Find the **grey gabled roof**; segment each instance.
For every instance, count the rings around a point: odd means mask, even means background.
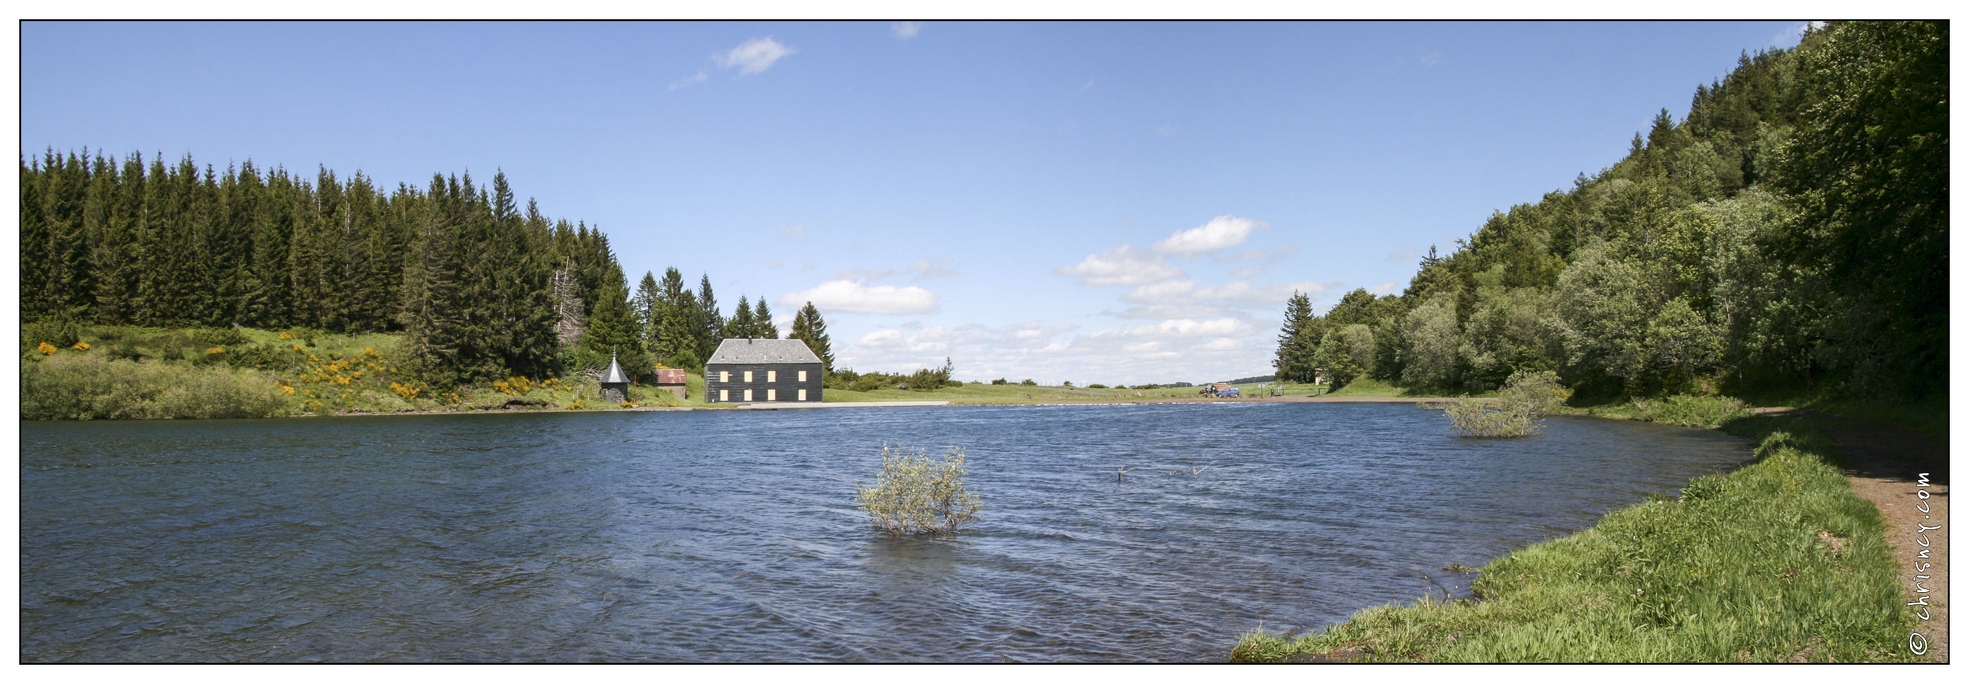
[[[814,363],[822,362],[803,341],[796,339],[724,339],[706,364]]]
[[[600,382],[604,384],[626,384],[630,382],[626,375],[622,370],[616,360],[615,356],[612,354],[611,361]]]

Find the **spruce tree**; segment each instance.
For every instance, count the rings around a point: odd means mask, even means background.
[[[646,348],[654,352],[657,348],[657,331],[662,314],[661,310],[662,304],[661,293],[656,280],[651,272],[646,271],[639,283],[631,300],[631,309],[635,324]]]
[[[699,331],[698,335],[697,358],[708,360],[724,338],[723,332],[725,324],[707,273],[701,277],[700,286],[697,294],[695,322]]]
[[[819,311],[811,302],[807,302],[795,315],[788,338],[801,340],[821,359],[825,373],[830,373],[834,359],[825,323]]]
[[[1295,290],[1287,304],[1274,362],[1277,378],[1283,382],[1311,382],[1314,378],[1313,353],[1318,345],[1311,332],[1315,326],[1309,296]]]
[[[21,316],[24,322],[46,317],[53,308],[51,295],[47,290],[50,257],[49,246],[50,240],[48,222],[43,211],[42,188],[48,176],[39,162],[31,162],[24,156],[21,161],[19,238],[20,250]],[[51,148],[47,153],[47,158],[52,158],[53,152]]]
[[[703,357],[698,354],[698,316],[700,312],[695,295],[685,286],[678,268],[670,267],[658,287],[654,339],[651,349],[660,362],[672,367],[699,370]]]
[[[590,314],[581,344],[583,352],[581,359],[583,370],[599,371],[605,369],[612,353],[624,371],[632,377],[646,376],[652,370],[629,304],[626,283],[618,267],[613,269],[613,283],[605,281],[597,300],[590,308]]]
[[[749,301],[744,295],[739,301],[731,318],[726,321],[723,334],[724,338],[743,339],[756,338],[757,327]]]
[[[765,339],[779,339],[778,331],[772,320],[772,315],[763,296],[755,304],[755,309],[753,313],[753,318],[755,322],[755,332],[754,337]]]

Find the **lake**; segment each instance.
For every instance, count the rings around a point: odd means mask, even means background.
[[[1604,513],[1749,460],[1750,443],[1721,433],[1609,420],[1550,417],[1542,434],[1518,441],[1457,438],[1441,413],[1405,404],[1218,404],[1136,406],[883,408],[786,411],[621,412],[152,422],[21,423],[21,661],[199,661],[1111,662],[1224,661],[1238,634],[1256,628],[1305,630],[1335,623],[1366,606],[1467,592],[1468,577],[1444,566],[1478,566],[1511,550],[1588,527]],[[855,482],[873,483],[884,443],[968,450],[970,484],[986,505],[978,520],[955,538],[890,540],[855,505]]]

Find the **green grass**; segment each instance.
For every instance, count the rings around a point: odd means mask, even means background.
[[[1407,388],[1393,385],[1383,381],[1366,378],[1360,378],[1338,390],[1325,395],[1335,397],[1405,397],[1432,396],[1425,393],[1416,393]]]
[[[1937,440],[1945,448],[1948,443],[1948,404],[1945,398],[1937,402],[1918,403],[1871,400],[1820,400],[1800,403],[1796,406],[1828,414],[1894,425],[1912,430]]]
[[[959,387],[948,387],[925,391],[886,389],[863,391],[829,388],[823,393],[824,402],[831,403],[924,401],[947,401],[955,405],[1001,405],[1079,403],[1112,403],[1169,399],[1204,400],[1199,394],[1200,387],[1147,389],[1089,389],[1080,387],[1004,385],[968,382]],[[1245,398],[1266,397],[1267,385],[1263,383],[1236,385]],[[1288,395],[1309,395],[1314,391],[1311,385],[1284,385],[1284,393]]]
[[[1676,395],[1662,398],[1637,399],[1583,407],[1560,407],[1554,413],[1663,423],[1689,427],[1716,428],[1750,415],[1749,408],[1741,401],[1732,397]]]
[[[1897,574],[1876,508],[1852,493],[1842,473],[1827,463],[1825,440],[1797,421],[1755,418],[1732,422],[1730,431],[1763,433],[1757,462],[1733,473],[1694,479],[1678,499],[1649,501],[1611,513],[1593,527],[1572,536],[1528,547],[1484,566],[1473,586],[1474,599],[1370,608],[1331,628],[1297,638],[1255,631],[1242,636],[1230,655],[1234,661],[1265,662],[1318,653],[1367,662],[1896,662],[1912,660],[1901,645],[1912,623],[1901,605]]]
[[[598,382],[579,375],[536,383],[503,381],[450,391],[424,387],[397,372],[397,353],[402,335],[384,333],[343,335],[304,330],[180,329],[128,326],[82,326],[80,344],[41,351],[25,328],[20,357],[22,376],[22,419],[149,419],[528,410],[612,410],[626,407],[600,399]],[[703,377],[689,375],[690,399],[680,399],[649,386],[631,387],[630,402],[637,406],[702,406]]]

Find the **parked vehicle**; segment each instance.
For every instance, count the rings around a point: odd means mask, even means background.
[[[1223,389],[1218,391],[1217,396],[1221,398],[1237,398],[1241,396],[1238,388],[1233,387],[1231,388]]]

